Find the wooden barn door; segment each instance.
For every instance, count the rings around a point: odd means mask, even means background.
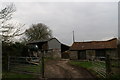
[[[86,59],[86,51],[78,51],[78,59]]]

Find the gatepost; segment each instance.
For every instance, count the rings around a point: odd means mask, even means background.
[[[108,54],[106,56],[106,78],[109,78],[110,76],[111,71],[111,67],[110,58]]]
[[[42,46],[42,78],[46,77],[44,75],[44,54],[46,49],[46,45],[44,43]]]

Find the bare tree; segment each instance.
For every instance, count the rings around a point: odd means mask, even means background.
[[[39,23],[37,24],[33,24],[31,28],[30,28],[25,31],[25,35],[27,39],[27,41],[41,40],[46,40],[52,37],[52,32],[45,24]]]
[[[4,23],[6,21],[11,19],[13,14],[16,10],[15,6],[12,2],[12,4],[8,5],[3,9],[0,11],[0,19],[2,19],[2,23]]]
[[[16,24],[9,24],[4,27],[4,30],[2,30],[2,38],[3,40],[9,42],[7,41],[11,41],[14,37],[22,35],[24,32],[21,32],[21,27],[25,26],[24,25],[19,23],[14,23]]]
[[[19,23],[20,24],[16,23],[15,24],[7,22],[11,19],[12,19],[12,16],[13,14],[16,10],[15,6],[12,2],[12,4],[7,5],[5,8],[0,11],[0,35],[2,35],[2,41],[6,41],[7,42],[11,40],[12,40],[12,38],[16,37],[14,36],[19,36],[23,34],[22,32],[21,34],[20,28],[24,26],[25,25],[23,25]]]

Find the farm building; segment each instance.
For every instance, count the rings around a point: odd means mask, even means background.
[[[64,44],[61,44],[61,58],[65,59],[69,59],[69,49],[70,47]]]
[[[60,58],[61,58],[61,53],[69,49],[65,44],[63,44],[55,38],[52,38],[48,40],[39,41],[41,40],[37,41],[35,41],[27,43],[28,46],[31,53],[30,54],[30,55],[38,57],[36,56],[40,56],[41,52],[44,50],[45,51],[44,55],[47,57]]]
[[[113,38],[113,39],[105,41],[96,41],[82,42],[74,42],[71,47],[70,50],[70,59],[77,59],[82,60],[86,59],[89,60],[98,59],[105,58],[106,54],[109,54],[112,58],[116,58],[118,56],[117,51],[117,38]]]

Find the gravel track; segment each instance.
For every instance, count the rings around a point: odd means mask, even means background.
[[[71,79],[78,78],[87,78],[85,79],[90,78],[94,78],[93,75],[92,75],[86,70],[82,68],[78,68],[69,64],[68,63],[69,60],[50,60],[46,62],[45,65],[45,78],[67,78]]]

